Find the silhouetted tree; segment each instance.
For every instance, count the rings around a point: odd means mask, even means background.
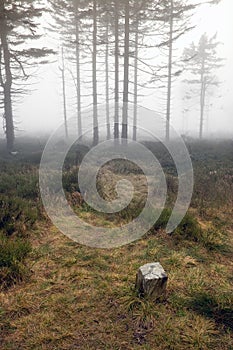
[[[166,100],[166,140],[169,141],[170,137],[171,107],[172,93],[172,84],[175,77],[179,76],[182,72],[183,68],[179,65],[179,69],[175,71],[174,67],[176,63],[174,55],[174,43],[188,31],[194,27],[189,24],[190,15],[191,17],[190,11],[194,9],[197,5],[191,3],[186,0],[165,0],[159,4],[155,18],[158,21],[164,23],[164,26],[160,32],[163,36],[163,40],[157,45],[161,49],[167,49],[167,64],[159,68],[159,73],[155,76],[155,80],[160,79],[166,82],[167,93]],[[167,72],[163,73],[165,69]]]
[[[76,68],[76,89],[77,107],[78,127],[78,134],[81,138],[82,132],[82,117],[81,112],[82,114],[81,105],[81,88],[80,67],[80,46],[81,48],[80,41],[80,24],[79,13],[80,1],[78,0],[73,0],[74,17],[75,23],[75,48]]]
[[[192,91],[192,93],[196,93],[199,95],[200,113],[200,118],[199,137],[202,138],[203,136],[204,124],[204,119],[206,103],[206,98],[212,87],[220,85],[215,73],[216,69],[221,67],[223,64],[223,59],[218,57],[217,48],[220,43],[216,41],[217,34],[210,38],[209,38],[206,33],[201,36],[198,44],[196,46],[193,42],[189,47],[184,50],[184,60],[186,63],[186,70],[190,73],[190,77],[184,81],[197,87],[197,89]]]
[[[98,143],[99,138],[98,131],[98,108],[97,103],[98,105],[97,84],[97,0],[93,0],[93,36],[92,67],[92,74],[93,94],[93,145],[97,145]]]
[[[138,50],[139,30],[139,15],[137,12],[136,16],[135,25],[135,37],[134,56],[134,106],[133,125],[133,140],[136,141],[137,139],[137,113],[138,107],[137,109],[138,99]]]
[[[84,51],[91,46],[90,38],[87,39],[87,32],[92,26],[84,19],[90,20],[93,12],[91,1],[77,0],[48,0],[51,6],[52,15],[56,21],[56,25],[50,26],[50,31],[58,33],[63,46],[69,55],[67,55],[70,62],[74,63],[75,69],[74,75],[71,68],[70,69],[75,85],[77,120],[78,132],[78,136],[82,136],[82,94],[81,87],[82,89],[81,72],[81,54],[89,55]]]
[[[67,139],[68,137],[68,133],[67,116],[67,112],[66,95],[66,88],[65,71],[65,63],[64,52],[64,48],[62,47],[61,53],[62,61],[62,65],[63,66],[59,67],[61,72],[62,78],[62,87],[63,105],[63,113],[64,119],[65,131],[65,135]]]
[[[23,82],[22,83],[29,79],[32,74],[30,68],[35,67],[35,58],[38,64],[38,58],[43,58],[54,51],[44,48],[35,48],[31,47],[30,42],[40,38],[40,35],[36,34],[39,24],[38,20],[42,15],[44,8],[39,1],[24,0],[20,1],[0,0],[0,85],[3,98],[3,103],[6,139],[8,151],[12,151],[14,147],[15,129],[13,111],[13,105],[14,99],[18,94],[25,93],[25,89],[19,87],[16,83]]]
[[[115,47],[115,91],[114,89],[115,98],[114,96],[115,101],[115,105],[114,126],[114,138],[117,139],[119,138],[119,13],[118,0],[114,0],[114,23],[115,29],[114,27]]]
[[[122,137],[123,139],[127,139],[128,135],[128,113],[129,91],[129,65],[130,41],[129,43],[130,35],[130,21],[129,23],[130,15],[130,11],[129,0],[125,0],[125,23],[124,30],[125,34],[124,43],[124,79],[123,100],[123,106],[122,127]]]
[[[106,27],[105,40],[106,44],[105,51],[105,81],[106,101],[106,116],[107,134],[107,140],[109,140],[111,135],[110,126],[110,115],[109,96],[109,21],[109,14],[107,11],[106,18]]]

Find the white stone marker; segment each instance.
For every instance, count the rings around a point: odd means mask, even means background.
[[[137,274],[136,279],[136,287],[140,296],[147,297],[153,300],[156,300],[165,295],[167,280],[168,280],[168,276],[159,262],[154,262],[152,263],[148,263],[140,267]]]

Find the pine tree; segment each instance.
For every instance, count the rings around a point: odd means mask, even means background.
[[[166,126],[165,130],[166,140],[169,141],[170,137],[171,110],[172,94],[172,88],[173,80],[182,73],[183,67],[181,67],[179,63],[179,69],[175,71],[176,62],[174,53],[176,41],[181,37],[187,32],[194,28],[188,23],[192,12],[189,12],[198,6],[185,0],[165,0],[157,7],[157,13],[155,17],[158,21],[164,23],[161,33],[164,39],[158,44],[158,48],[162,50],[163,54],[167,55],[167,63],[163,64],[162,67],[159,67],[159,73],[155,76],[154,81],[158,80],[165,81],[166,87]]]
[[[61,54],[62,62],[62,66],[60,67],[59,68],[61,72],[62,80],[62,87],[63,105],[63,114],[64,118],[65,134],[66,138],[68,138],[68,132],[67,115],[67,111],[66,94],[66,87],[65,70],[65,62],[64,53],[64,49],[62,46]]]
[[[20,94],[25,93],[25,89],[19,87],[19,82],[22,83],[30,78],[31,72],[30,67],[33,67],[38,59],[46,57],[49,54],[53,53],[53,51],[45,48],[35,48],[26,44],[34,40],[41,38],[36,32],[39,26],[38,20],[42,15],[44,8],[40,3],[40,1],[23,0],[19,2],[13,2],[9,0],[0,0],[0,85],[3,98],[2,105],[4,112],[5,129],[8,151],[10,152],[14,149],[15,131],[13,105],[15,98]]]
[[[92,45],[91,41],[87,34],[87,31],[91,30],[91,24],[89,23],[92,17],[93,11],[92,1],[78,0],[48,0],[51,6],[51,11],[52,15],[55,20],[55,30],[54,25],[50,27],[50,31],[55,32],[59,34],[59,40],[64,48],[67,52],[67,56],[69,60],[69,67],[70,63],[74,64],[75,70],[74,74],[71,66],[70,70],[75,86],[75,92],[76,108],[77,122],[78,136],[81,137],[83,128],[82,115],[83,98],[82,89],[82,79],[81,75],[82,71],[82,62],[81,60],[82,56],[87,57],[89,53],[86,52]]]
[[[129,64],[130,42],[130,9],[129,0],[125,0],[125,23],[124,30],[125,34],[124,43],[124,78],[123,99],[123,106],[122,127],[122,138],[127,140],[128,136],[128,113],[129,91]]]
[[[115,90],[114,88],[115,94],[115,98],[114,96],[115,102],[115,106],[114,127],[114,138],[117,139],[119,138],[119,111],[118,107],[119,101],[119,15],[118,0],[114,0],[114,23],[115,29],[114,27],[115,47]]]
[[[93,40],[92,45],[93,43],[92,54],[92,75],[93,95],[93,144],[94,146],[98,144],[99,139],[98,128],[98,106],[97,81],[97,30],[97,0],[93,0]]]
[[[200,115],[199,137],[202,139],[204,130],[204,120],[206,103],[206,99],[207,95],[211,92],[212,88],[218,86],[219,82],[215,74],[216,69],[220,68],[223,64],[223,59],[218,57],[217,48],[220,43],[216,41],[217,34],[210,38],[209,38],[206,33],[201,36],[198,44],[196,46],[193,42],[189,47],[184,50],[184,60],[186,63],[186,69],[190,74],[190,78],[185,80],[186,83],[191,84],[197,88],[197,94],[199,95]],[[192,93],[195,93],[195,90],[192,90]]]

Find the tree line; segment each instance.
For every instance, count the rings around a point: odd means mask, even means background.
[[[68,136],[67,115],[67,80],[72,78],[75,88],[75,104],[77,119],[77,135],[82,136],[84,100],[87,94],[91,100],[93,111],[93,146],[99,143],[98,107],[100,102],[106,104],[106,137],[122,138],[128,140],[128,103],[132,102],[135,106],[133,113],[133,140],[137,139],[137,105],[140,92],[146,89],[163,91],[165,123],[165,134],[168,141],[170,136],[172,85],[176,78],[182,76],[183,71],[188,72],[185,82],[189,88],[189,98],[199,95],[200,113],[200,137],[203,138],[204,118],[207,95],[211,88],[220,84],[213,72],[222,65],[222,59],[218,58],[216,49],[218,44],[216,36],[209,38],[205,33],[198,42],[185,49],[182,57],[176,57],[174,47],[183,35],[194,28],[189,22],[200,3],[186,0],[71,0],[26,0],[20,1],[0,0],[0,91],[3,125],[6,136],[7,148],[10,152],[14,149],[15,129],[14,106],[30,88],[31,79],[36,73],[34,68],[48,63],[58,54],[61,58],[62,63],[60,67],[62,82],[63,107],[66,137]],[[57,51],[47,47],[39,47],[43,27],[48,27],[44,14],[49,18],[49,30],[58,42],[60,47]],[[147,52],[163,55],[155,63],[148,60]],[[114,101],[114,126],[110,121],[110,111],[109,104]],[[202,3],[216,4],[220,1],[203,1]],[[123,101],[122,116],[118,106]]]

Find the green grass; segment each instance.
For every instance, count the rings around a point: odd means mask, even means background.
[[[224,174],[231,175],[232,163],[232,153],[231,142],[213,144],[188,144],[194,162],[197,185],[194,194],[192,207],[179,226],[171,235],[167,235],[164,230],[171,212],[169,208],[165,209],[152,230],[141,239],[121,248],[105,250],[86,247],[69,240],[40,215],[31,220],[33,210],[41,212],[37,191],[33,184],[37,177],[36,160],[38,156],[36,146],[33,150],[32,160],[28,164],[21,160],[27,158],[26,153],[13,163],[4,154],[0,176],[3,181],[0,198],[6,205],[0,207],[0,213],[3,223],[0,239],[0,277],[2,285],[0,296],[0,328],[2,349],[47,350],[89,350],[150,350],[154,349],[163,350],[171,349],[176,350],[229,350],[233,348],[232,333],[232,236],[233,232],[231,178],[227,177],[224,182],[220,181]],[[162,301],[153,303],[145,298],[139,298],[134,286],[137,271],[140,266],[151,261],[160,261],[168,275],[167,293]],[[126,212],[116,216],[98,214],[80,201],[72,203],[76,212],[84,219],[94,224],[112,227],[128,221],[135,215],[135,202]],[[154,145],[150,145],[166,168],[171,206],[177,187],[172,161],[163,149],[157,149]],[[72,201],[72,191],[78,189],[76,175],[67,160],[63,179],[68,198]],[[136,183],[141,174],[134,166],[119,162],[114,169],[114,177],[131,176]],[[211,186],[220,184],[228,192],[224,202],[221,196],[217,202]],[[209,169],[222,169],[215,181],[210,177]],[[103,193],[106,197],[113,195],[110,188],[105,187]],[[28,192],[23,192],[28,181]],[[138,181],[139,190],[143,187]],[[11,197],[7,195],[6,188]]]
[[[25,266],[24,262],[26,258],[31,251],[31,246],[29,242],[24,239],[16,238],[12,239],[7,237],[1,233],[0,236],[0,282],[1,288],[6,288],[14,283],[23,279],[28,275],[29,271],[27,267]]]

